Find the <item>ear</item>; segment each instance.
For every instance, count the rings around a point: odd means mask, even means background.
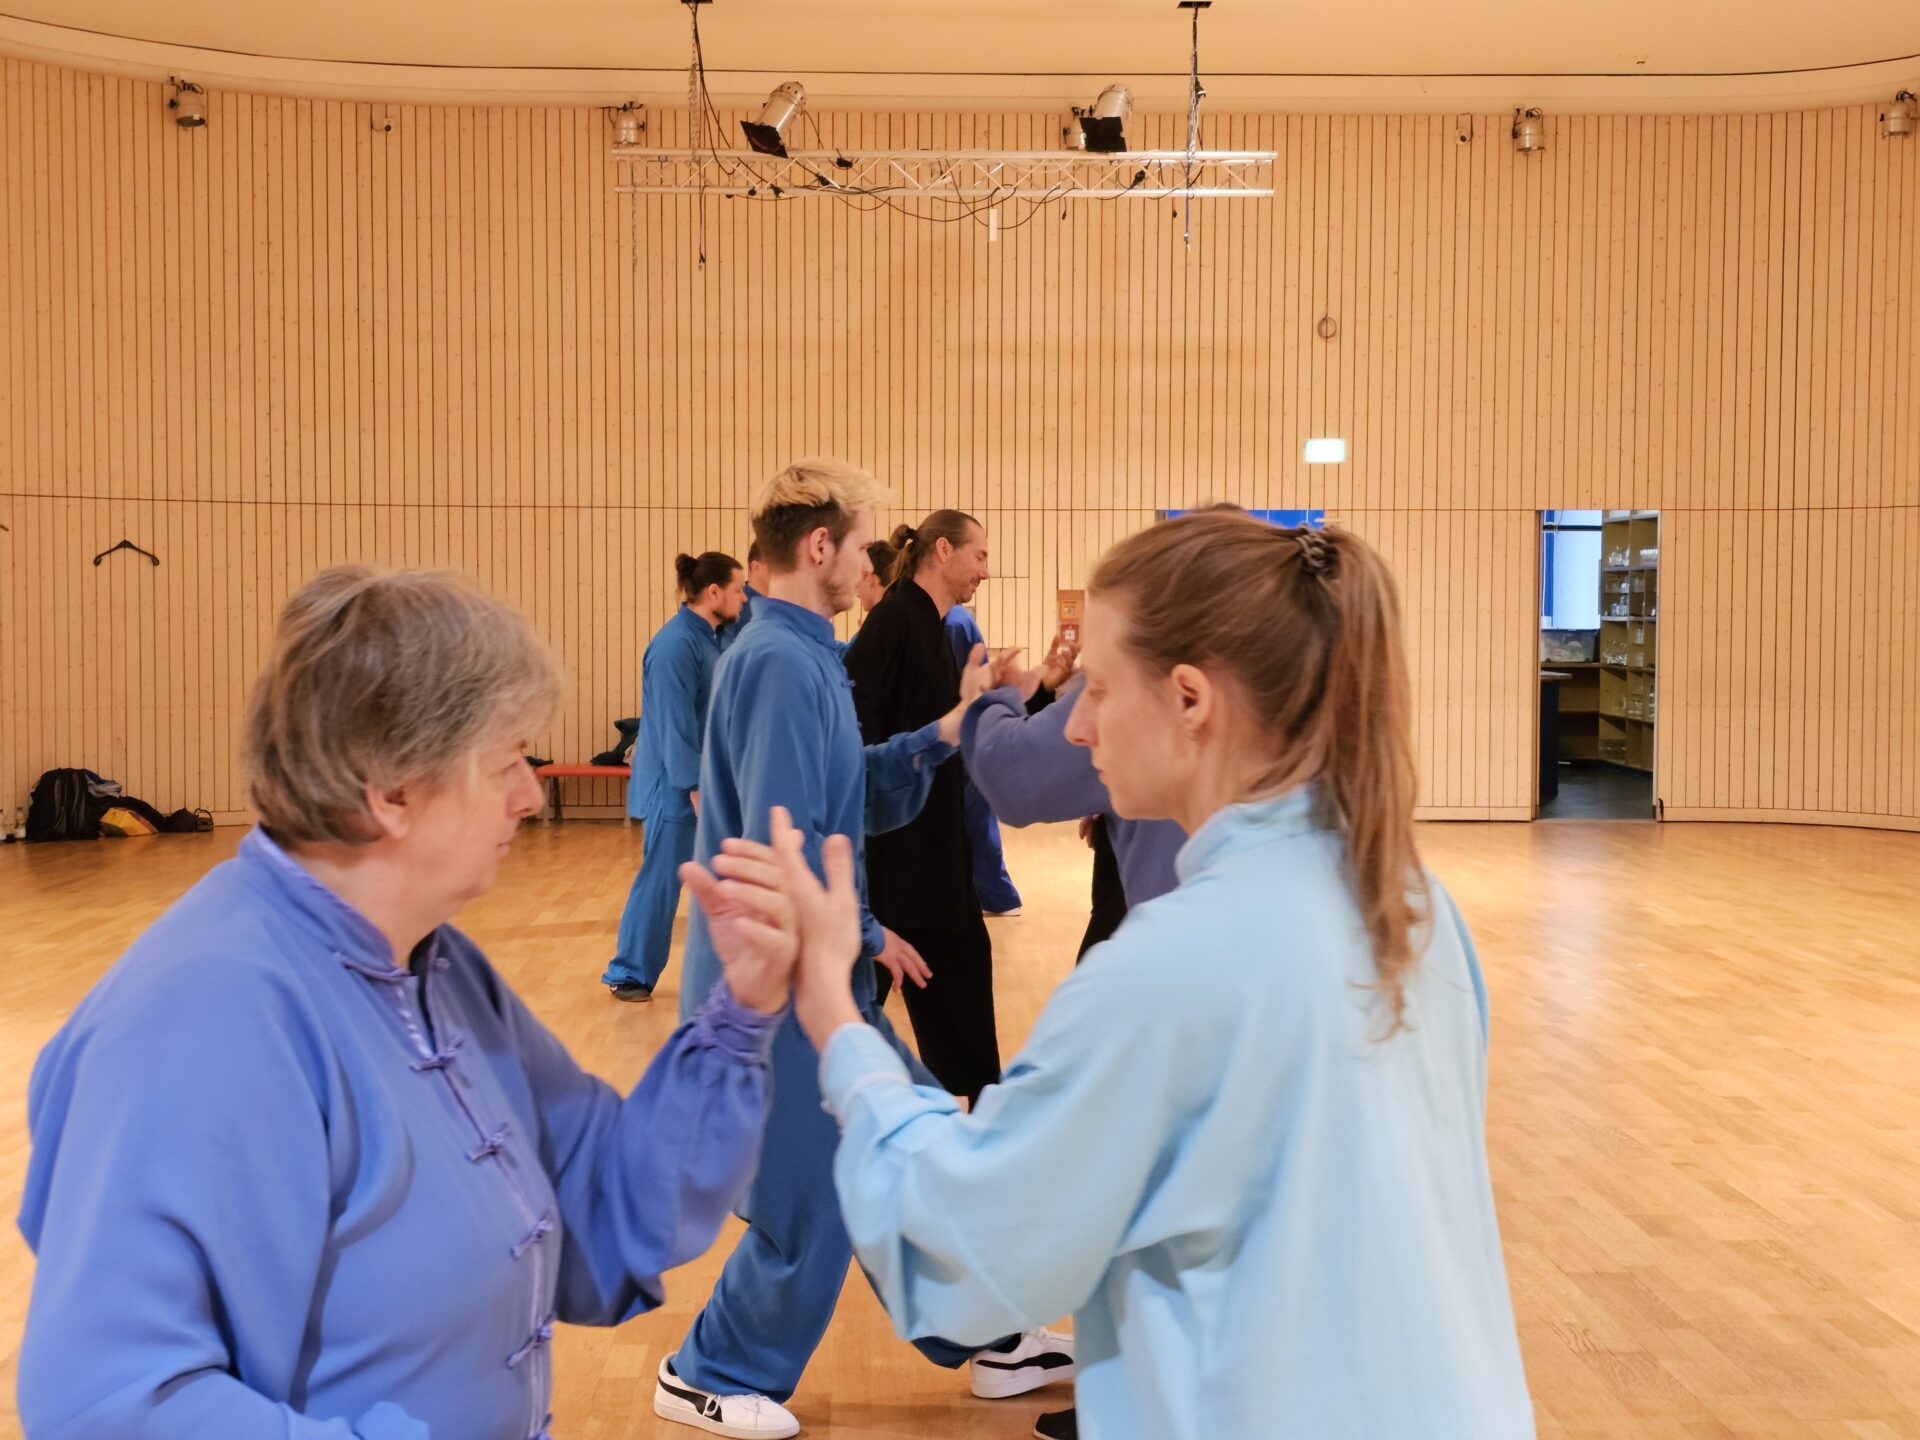
[[[1185,663],[1174,666],[1167,676],[1176,707],[1178,723],[1188,739],[1195,739],[1208,724],[1219,701],[1217,688],[1212,678],[1203,669]]]
[[[807,554],[814,565],[826,564],[830,559],[835,548],[828,527],[822,526],[808,533],[806,542]]]
[[[383,838],[402,840],[410,833],[415,816],[414,796],[406,786],[384,789],[369,783],[365,788],[365,800],[367,811]]]

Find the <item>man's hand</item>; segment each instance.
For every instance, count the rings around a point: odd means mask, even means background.
[[[689,792],[689,799],[696,818],[700,813],[700,792],[696,789]]]
[[[959,700],[954,708],[940,718],[938,732],[940,740],[947,745],[958,745],[962,718],[973,702],[998,683],[995,666],[986,661],[987,650],[983,644],[975,644],[962,668]]]
[[[1078,642],[1067,637],[1063,631],[1056,634],[1041,668],[1041,683],[1056,694],[1074,674],[1079,652]]]
[[[890,972],[896,986],[903,989],[909,979],[918,988],[924,989],[931,978],[931,969],[915,947],[891,930],[883,927],[885,946],[875,961]]]

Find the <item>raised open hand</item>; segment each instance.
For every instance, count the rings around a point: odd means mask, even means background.
[[[783,1009],[790,995],[800,942],[799,927],[772,851],[756,842],[728,838],[710,870],[694,861],[680,866],[680,879],[706,914],[717,955],[731,993],[740,1004],[767,1014]]]

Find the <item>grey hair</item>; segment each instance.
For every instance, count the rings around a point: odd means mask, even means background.
[[[449,572],[341,566],[314,575],[287,603],[279,618],[271,654],[251,693],[244,743],[250,798],[267,831],[282,842],[368,843],[379,836],[366,804],[366,788],[443,783],[474,751],[548,722],[560,702],[561,672],[554,655],[517,611]]]

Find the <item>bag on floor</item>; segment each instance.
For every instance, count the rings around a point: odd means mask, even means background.
[[[90,770],[61,767],[44,773],[33,786],[28,812],[26,837],[28,841],[98,839],[100,819],[116,800],[114,796],[97,793],[94,786],[108,784]]]
[[[58,769],[45,772],[35,784],[29,808],[26,837],[29,841],[97,839],[103,834],[103,821],[110,811],[120,810],[126,818],[110,832],[117,834],[186,833],[212,831],[212,814],[202,809],[181,808],[167,815],[138,798],[122,795],[120,785],[85,769]]]
[[[105,838],[129,838],[155,835],[159,831],[153,823],[132,809],[119,805],[108,808],[101,818],[100,829]]]

